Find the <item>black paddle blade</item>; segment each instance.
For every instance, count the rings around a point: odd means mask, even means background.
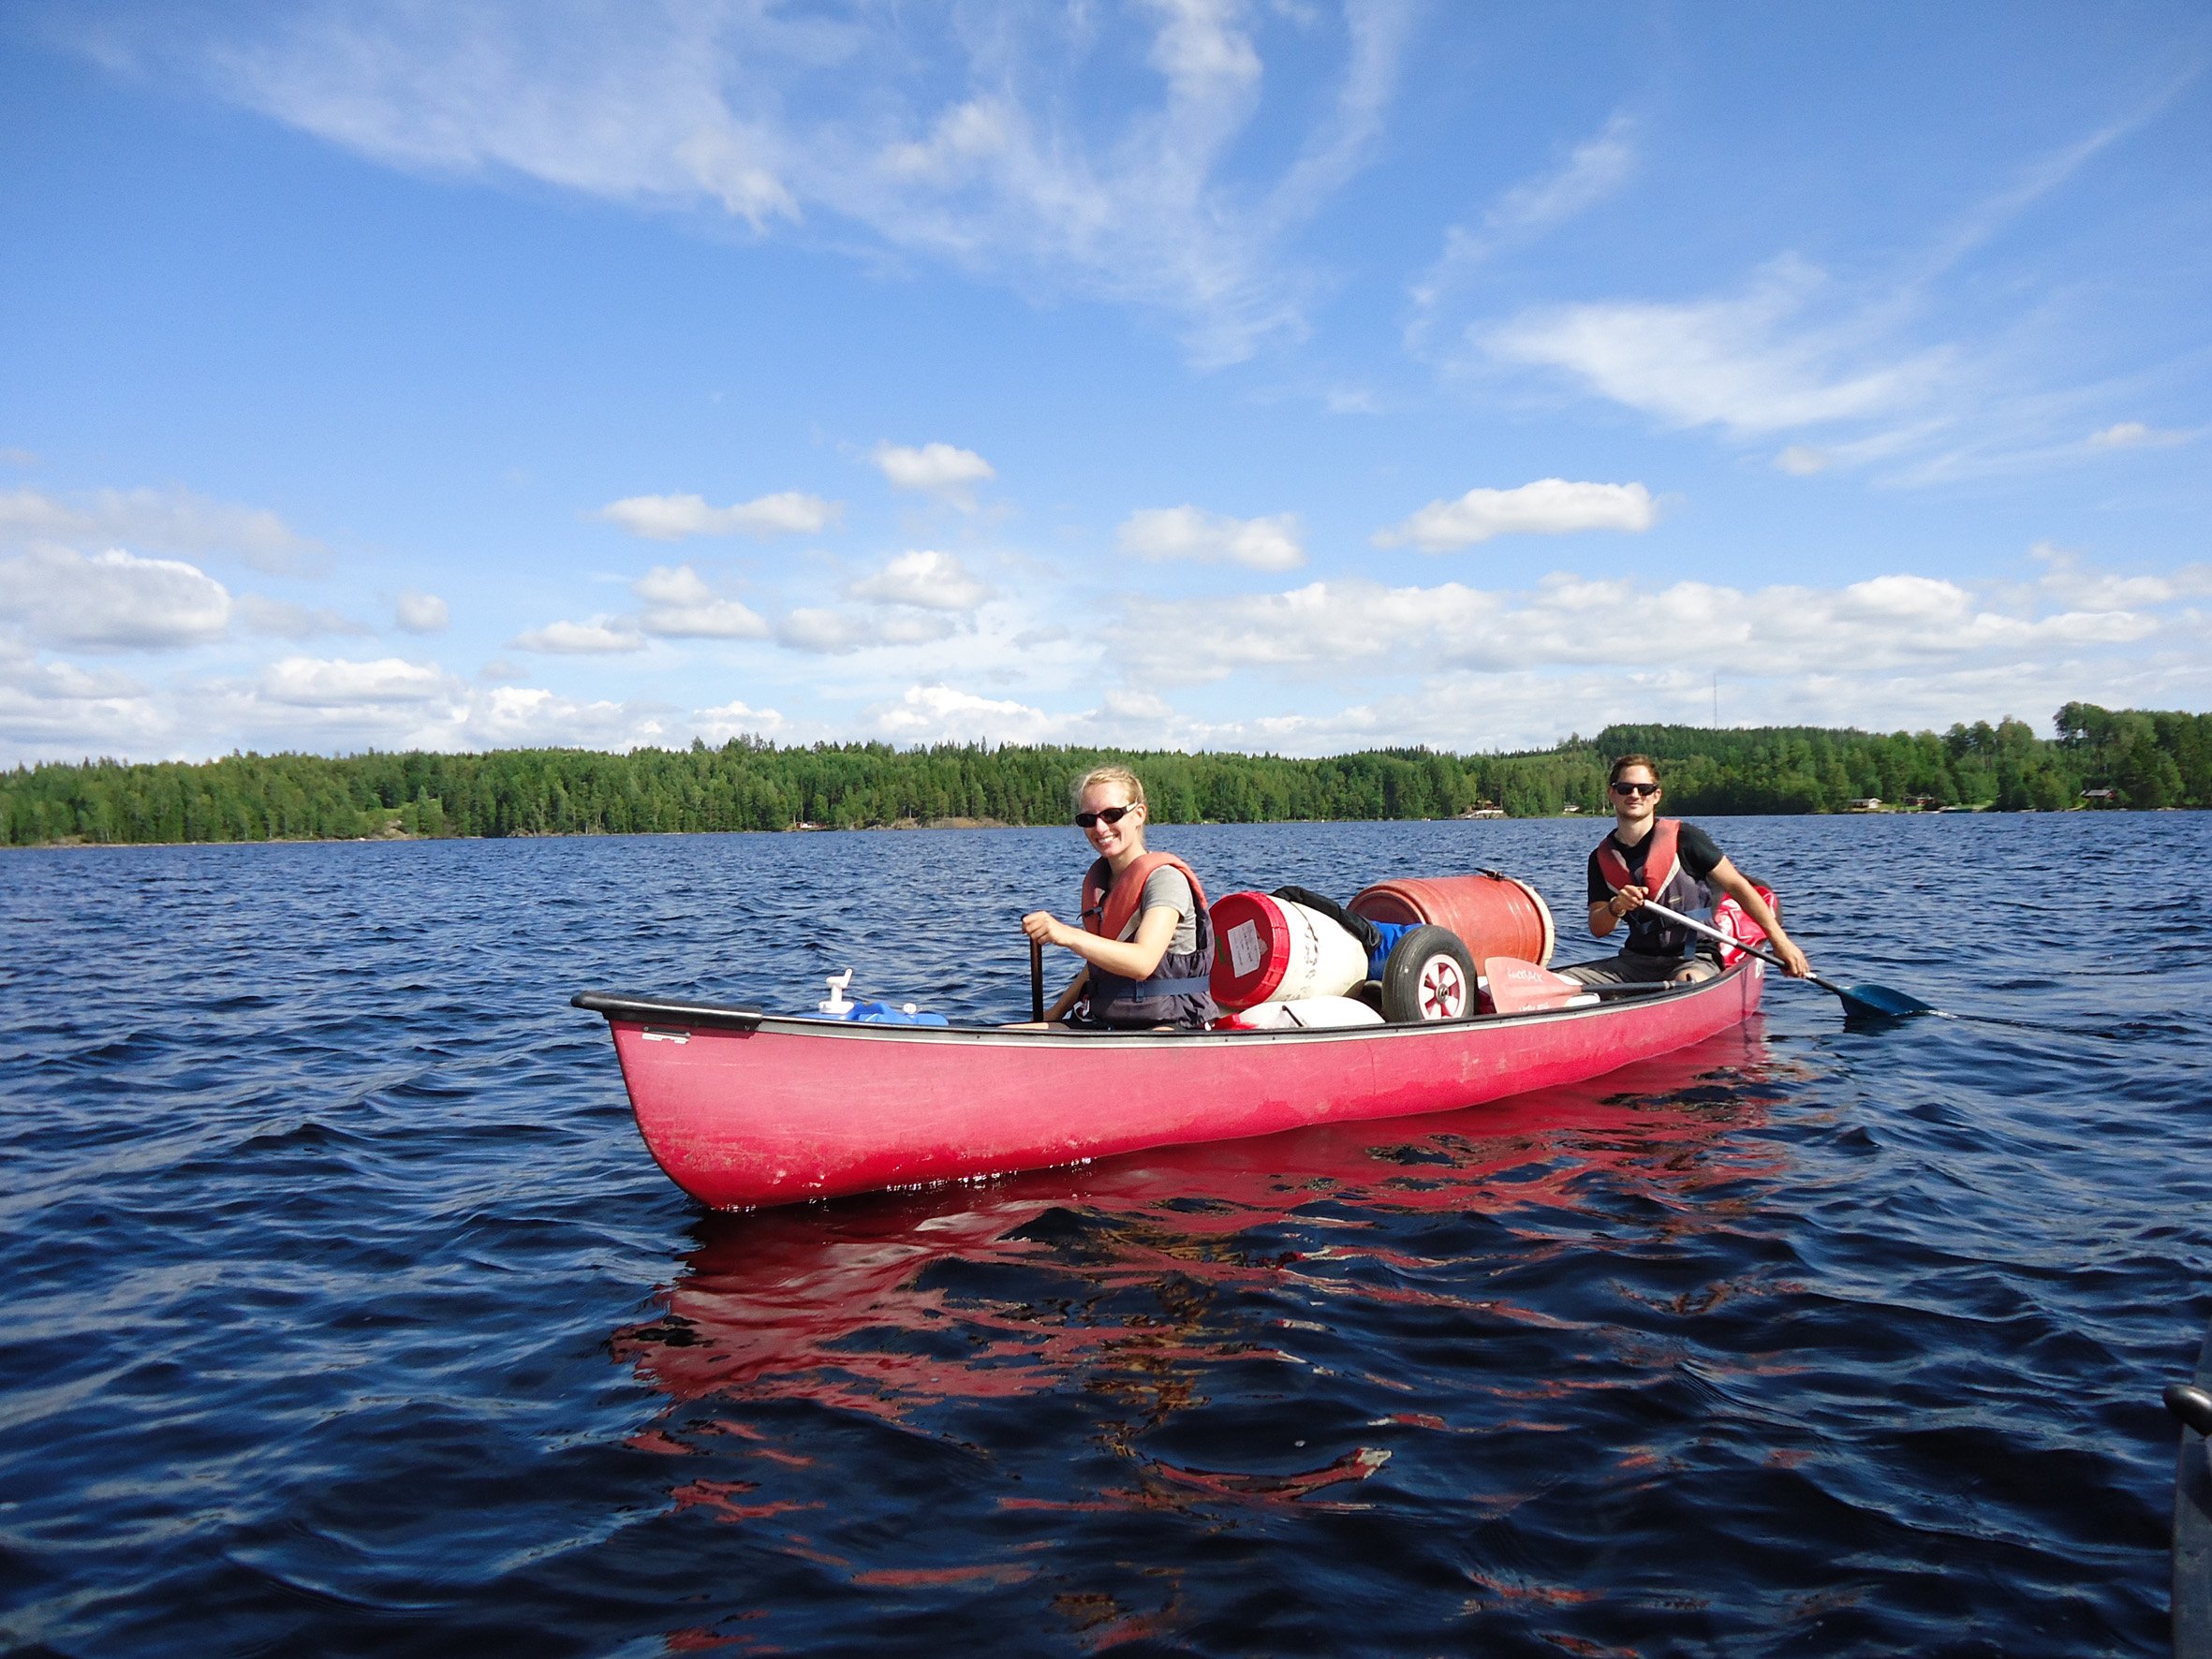
[[[1828,986],[1843,1002],[1847,1015],[1889,1020],[1922,1014],[1940,1014],[1940,1010],[1924,1000],[1889,987],[1873,984],[1860,984],[1849,987]]]

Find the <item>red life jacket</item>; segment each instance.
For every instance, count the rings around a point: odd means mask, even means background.
[[[1596,855],[1600,878],[1615,893],[1631,885],[1642,885],[1647,896],[1674,910],[1702,919],[1713,902],[1706,884],[1688,875],[1678,861],[1679,820],[1657,818],[1647,837],[1641,881],[1631,869],[1610,833],[1600,844]],[[1688,956],[1697,947],[1699,935],[1640,910],[1630,913],[1628,948],[1644,956]]]
[[[1090,964],[1088,998],[1090,1019],[1097,1023],[1142,1028],[1162,1025],[1202,1029],[1218,1011],[1209,992],[1215,941],[1203,886],[1187,863],[1169,852],[1147,852],[1115,875],[1104,859],[1096,860],[1084,877],[1082,901],[1084,928],[1099,937],[1119,940],[1136,915],[1147,876],[1163,866],[1179,871],[1190,885],[1194,906],[1195,951],[1166,951],[1149,978],[1137,982]]]
[[[1112,872],[1104,859],[1096,860],[1084,877],[1082,914],[1084,929],[1101,937],[1118,940],[1136,913],[1146,877],[1158,868],[1171,867],[1180,872],[1190,884],[1197,911],[1202,915],[1208,907],[1202,883],[1189,866],[1172,853],[1146,851],[1113,878],[1111,889],[1104,887],[1101,872]]]
[[[1615,893],[1630,885],[1642,885],[1649,896],[1659,897],[1678,872],[1679,820],[1658,818],[1646,837],[1646,852],[1640,884],[1611,833],[1601,841],[1597,855],[1600,875]]]

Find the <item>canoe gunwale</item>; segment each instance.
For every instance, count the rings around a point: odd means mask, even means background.
[[[1586,1019],[1611,1019],[1688,1001],[1731,987],[1754,965],[1747,958],[1715,977],[1677,986],[1634,987],[1640,994],[1603,996],[1594,1004],[1508,1015],[1476,1014],[1453,1020],[1335,1027],[1229,1030],[1090,1031],[1067,1028],[1038,1030],[1008,1025],[919,1026],[853,1021],[819,1016],[770,1014],[758,1007],[633,993],[585,991],[571,996],[571,1006],[603,1015],[609,1022],[657,1028],[753,1031],[785,1036],[931,1045],[988,1043],[1051,1049],[1151,1048],[1169,1045],[1235,1046],[1381,1040]]]

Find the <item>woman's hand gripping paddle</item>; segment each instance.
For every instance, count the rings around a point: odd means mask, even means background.
[[[1816,975],[1806,975],[1808,980],[1840,998],[1847,1014],[1893,1019],[1917,1014],[1933,1014],[1945,1018],[1957,1018],[1914,996],[1885,986],[1864,984],[1845,988]],[[1641,907],[1667,920],[1732,947],[1749,953],[1787,972],[1786,965],[1773,953],[1758,946],[1735,938],[1646,898]]]

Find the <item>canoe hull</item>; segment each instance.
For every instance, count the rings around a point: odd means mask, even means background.
[[[1759,1006],[1764,970],[1749,961],[1704,984],[1594,1007],[1435,1024],[1305,1031],[1075,1035],[1057,1032],[863,1025],[590,993],[575,1000],[608,1018],[639,1126],[651,1153],[684,1191],[715,1209],[747,1208],[1064,1164],[1154,1147],[1266,1135],[1308,1125],[1443,1111],[1586,1079],[1703,1040],[1740,1022]]]

